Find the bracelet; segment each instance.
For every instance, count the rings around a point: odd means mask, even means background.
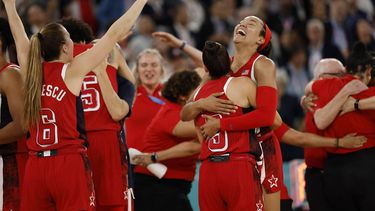
[[[179,48],[180,50],[184,50],[185,46],[186,46],[186,42],[184,40]]]
[[[336,138],[336,142],[335,147],[337,148],[341,147],[339,145],[339,138]]]
[[[359,108],[359,99],[356,99],[355,103],[354,104],[354,109],[357,111],[361,110]]]
[[[157,156],[156,152],[155,152],[151,154],[151,161],[154,163],[158,162],[157,161]]]

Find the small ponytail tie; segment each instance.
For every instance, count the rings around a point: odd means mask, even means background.
[[[37,36],[40,42],[41,41],[43,40],[43,35],[39,32],[38,31]]]

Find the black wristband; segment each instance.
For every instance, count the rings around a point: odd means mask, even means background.
[[[339,145],[339,138],[336,138],[336,145],[335,143],[336,148],[337,148],[341,147]]]
[[[186,46],[186,42],[184,40],[179,48],[180,50],[184,50],[185,46]]]
[[[359,99],[356,99],[355,104],[354,102],[354,107],[356,111],[357,111],[361,110],[359,108]]]
[[[158,162],[157,161],[157,156],[156,152],[155,152],[151,154],[151,161],[154,163]]]

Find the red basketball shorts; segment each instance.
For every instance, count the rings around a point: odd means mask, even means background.
[[[61,153],[60,155],[57,149],[57,155],[46,157],[39,157],[36,155],[30,155],[26,165],[25,173],[22,190],[21,211],[53,211],[57,210],[62,211],[84,210],[90,211],[95,209],[95,195],[91,176],[92,174],[86,152],[81,152]]]
[[[229,161],[215,162],[207,160],[203,161],[200,168],[199,183],[199,206],[201,211],[245,211],[263,211],[263,205],[262,190],[254,159],[249,155],[242,155],[246,157],[239,159],[230,157]]]
[[[88,153],[93,172],[93,178],[97,202],[100,206],[110,206],[127,205],[127,200],[126,196],[127,188],[127,164],[125,158],[125,153],[124,144],[120,141],[118,133],[115,131],[100,131],[96,132],[92,132],[88,133],[88,138],[89,142]]]

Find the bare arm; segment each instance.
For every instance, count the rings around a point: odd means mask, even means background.
[[[16,45],[17,54],[17,58],[21,68],[21,73],[24,77],[26,74],[27,61],[29,52],[30,43],[26,33],[22,22],[16,10],[15,0],[3,0],[8,17],[9,22],[12,34],[14,38]]]
[[[22,87],[23,81],[18,69],[10,68],[1,73],[0,76],[1,91],[7,98],[9,110],[13,121],[9,123],[4,127],[0,129],[0,144],[5,144],[17,141],[20,138],[25,135],[26,131],[22,126],[21,121],[23,113],[23,94]]]
[[[182,49],[194,62],[197,68],[198,67],[204,67],[204,65],[202,59],[202,52],[194,47],[186,43],[184,45],[184,41],[180,39],[169,33],[165,32],[154,32],[152,35],[168,45],[174,48],[179,48],[183,47]]]
[[[230,113],[235,112],[236,107],[232,101],[228,100],[219,99],[218,97],[224,94],[223,92],[221,93],[214,93],[210,95],[210,96],[206,98],[202,98],[196,101],[192,101],[186,104],[183,108],[180,114],[181,120],[184,121],[190,121],[194,119],[204,111],[209,111],[215,113],[224,114],[228,115]]]
[[[66,72],[65,81],[68,87],[74,94],[78,95],[80,91],[82,81],[84,77],[87,73],[93,69],[103,61],[113,48],[117,42],[127,35],[134,24],[136,20],[144,6],[147,2],[147,0],[136,0],[128,11],[115,22],[112,25],[102,38],[90,49],[83,53],[73,59]]]
[[[182,122],[184,121],[179,121],[175,127],[174,128],[172,132],[173,135],[176,136],[180,138],[196,138],[196,133],[195,128],[194,121]]]
[[[222,119],[220,121],[220,126],[221,130],[232,131],[246,130],[248,129],[260,127],[271,126],[274,121],[276,113],[277,101],[277,94],[275,78],[276,72],[275,66],[273,62],[269,59],[265,57],[261,57],[255,64],[255,75],[257,82],[256,100],[257,108],[253,111],[241,116]]]
[[[358,101],[358,106],[359,110],[374,110],[375,108],[375,96],[367,98],[363,99],[362,99]],[[340,115],[350,112],[355,111],[355,109],[354,105],[356,101],[356,99],[349,97],[345,102],[342,108]]]
[[[319,136],[315,134],[310,133],[306,133],[295,130],[291,127],[283,136],[281,141],[284,143],[289,144],[295,146],[307,148],[305,147],[336,147],[339,143],[339,147],[346,148],[355,148],[360,147],[367,141],[366,137],[362,136],[355,136],[355,134],[349,134],[343,137],[339,138],[339,140],[337,144],[337,138],[331,138]]]
[[[353,80],[344,86],[336,96],[326,105],[322,108],[315,111],[314,116],[314,120],[316,125],[318,129],[322,130],[328,127],[334,120],[339,113],[342,107],[349,96],[360,92],[368,88],[367,87],[367,86],[358,80]]]
[[[201,144],[198,142],[194,140],[195,141],[185,141],[165,150],[160,151],[156,152],[157,162],[158,162],[171,159],[181,158],[191,156],[199,153],[201,149]],[[137,165],[146,166],[152,163],[151,156],[152,154],[148,153],[144,153],[144,154],[134,156],[133,160]]]
[[[128,80],[133,84],[135,85],[136,84],[136,80],[128,65],[120,48],[117,44],[114,51],[114,56],[115,60],[118,65],[118,70],[120,75],[124,78]]]
[[[96,75],[97,76],[102,95],[103,99],[112,119],[115,121],[119,121],[125,117],[128,113],[130,108],[127,102],[121,99],[120,98],[113,88],[107,73],[106,71],[107,67],[107,63],[106,61],[102,63],[102,64],[98,66],[93,70]]]

